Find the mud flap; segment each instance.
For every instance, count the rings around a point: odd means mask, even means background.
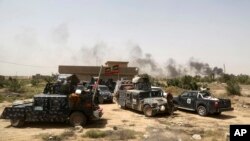
[[[1,115],[1,119],[25,119],[25,109],[23,108],[6,107]]]

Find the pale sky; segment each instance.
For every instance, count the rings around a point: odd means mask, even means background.
[[[197,61],[207,63],[212,67],[218,66],[222,68],[225,63],[227,73],[240,74],[250,74],[250,2],[249,0],[123,0],[76,0],[72,1],[68,0],[0,0],[0,75],[31,75],[37,73],[46,74],[57,73],[57,65],[99,65],[108,60],[129,60],[130,50],[135,46],[140,46],[143,56],[148,52],[158,65],[164,65],[169,58],[173,58],[178,64],[185,65],[191,58],[195,58]],[[101,51],[96,52],[92,49],[98,49]]]

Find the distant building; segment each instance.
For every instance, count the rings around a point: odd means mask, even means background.
[[[105,80],[112,79],[115,81],[119,78],[120,79],[122,78],[131,79],[136,75],[138,74],[138,68],[136,67],[128,67],[128,63],[130,62],[112,61],[107,61],[103,67],[101,74],[101,79]],[[100,66],[68,66],[60,65],[59,68],[59,73],[62,74],[73,74],[77,75],[80,80],[87,80],[87,81],[91,79],[91,77],[95,77],[98,76],[100,70]],[[105,75],[105,68],[111,67],[115,65],[119,65],[119,74]]]

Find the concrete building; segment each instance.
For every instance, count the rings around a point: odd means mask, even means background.
[[[105,80],[112,79],[115,81],[119,78],[120,79],[122,78],[131,79],[136,75],[137,75],[139,70],[138,69],[137,67],[128,67],[128,63],[130,62],[112,61],[107,61],[103,67],[101,74],[101,79]],[[60,65],[59,68],[59,73],[62,74],[76,74],[80,80],[84,80],[88,81],[92,78],[90,77],[94,77],[98,76],[100,70],[100,66],[68,66]],[[111,67],[115,65],[119,65],[119,74],[105,75],[105,68]]]

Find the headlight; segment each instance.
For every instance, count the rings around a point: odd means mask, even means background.
[[[161,106],[160,107],[160,111],[165,111],[165,106],[163,105]]]

